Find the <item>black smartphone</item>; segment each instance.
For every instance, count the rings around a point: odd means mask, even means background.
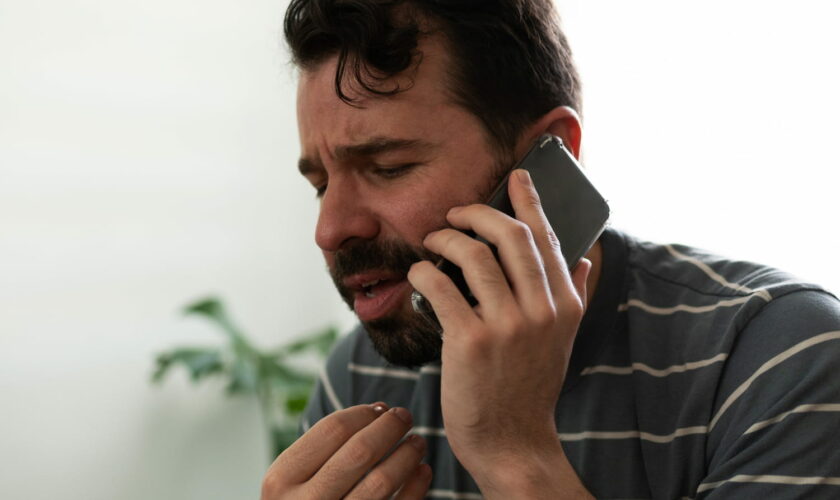
[[[577,263],[589,250],[604,230],[609,216],[609,205],[591,183],[575,158],[566,148],[560,137],[547,134],[540,137],[521,160],[511,170],[520,168],[528,171],[539,195],[543,211],[560,243],[562,253],[569,269],[573,269]],[[438,268],[450,277],[470,304],[474,306],[478,303],[470,291],[459,267],[444,258],[437,263]],[[509,172],[486,201],[488,205],[513,217],[514,213],[508,194]],[[428,301],[415,290],[411,298],[413,309],[440,329],[440,325]],[[486,243],[496,250],[489,242],[471,232],[466,232],[471,236]]]

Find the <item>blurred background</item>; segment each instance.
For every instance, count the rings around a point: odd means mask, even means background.
[[[226,399],[221,381],[192,386],[183,370],[172,373],[160,387],[149,384],[155,354],[181,344],[220,344],[225,340],[206,323],[179,313],[184,304],[213,293],[225,299],[235,320],[259,345],[269,347],[334,323],[345,331],[354,321],[334,291],[312,237],[317,208],[311,188],[296,172],[295,76],[281,41],[281,21],[287,1],[181,0],[0,0],[0,409],[0,497],[7,499],[256,499],[270,452],[255,399]],[[779,266],[838,292],[840,283],[837,191],[840,71],[836,62],[838,8],[831,1],[710,1],[704,2],[562,0],[558,2],[585,84],[585,164],[613,207],[613,225],[646,239],[693,244],[719,253]]]

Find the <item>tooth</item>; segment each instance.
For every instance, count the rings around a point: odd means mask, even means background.
[[[375,297],[375,293],[371,292],[372,291],[368,291],[364,293],[367,298],[373,298]]]

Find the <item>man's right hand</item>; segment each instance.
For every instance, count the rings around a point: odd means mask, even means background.
[[[410,413],[404,408],[388,409],[384,402],[351,407],[326,416],[277,457],[266,473],[262,485],[261,500],[298,499],[381,499],[394,497],[399,500],[422,499],[429,486],[432,474],[429,465],[420,463],[425,453],[425,441],[419,436],[410,436],[389,455],[385,456],[411,428],[412,420]]]

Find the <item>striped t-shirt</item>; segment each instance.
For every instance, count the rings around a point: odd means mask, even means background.
[[[642,242],[609,228],[602,237],[603,265],[597,291],[581,325],[556,411],[557,430],[567,457],[587,488],[598,498],[809,498],[840,499],[840,300],[824,290],[765,266],[720,258],[692,248]],[[428,498],[469,499],[482,497],[475,483],[453,455],[447,442],[440,409],[440,365],[428,365],[416,371],[390,366],[374,351],[364,331],[359,327],[340,342],[329,359],[302,422],[304,430],[329,413],[348,406],[379,401],[408,408],[415,418],[412,432],[424,436],[429,444],[426,459],[435,471]]]

